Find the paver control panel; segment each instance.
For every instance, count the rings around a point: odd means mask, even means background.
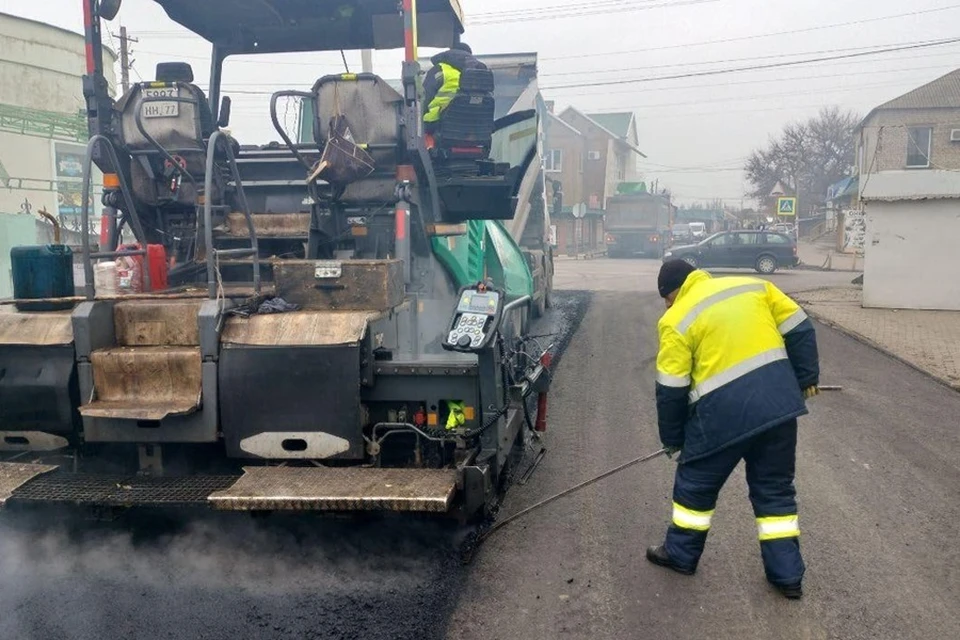
[[[503,298],[501,294],[482,285],[462,289],[448,333],[443,342],[443,347],[448,350],[464,352],[475,352],[486,347],[497,332],[502,316]]]

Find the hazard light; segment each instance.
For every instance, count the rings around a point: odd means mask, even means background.
[[[649,238],[649,240],[651,243],[655,243],[659,242],[659,236],[655,235],[651,235]]]
[[[610,234],[606,234],[605,239],[606,244],[612,244],[616,242],[616,238],[612,235]]]

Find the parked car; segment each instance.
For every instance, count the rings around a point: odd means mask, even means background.
[[[706,225],[701,222],[693,222],[689,224],[689,229],[690,233],[697,242],[703,239],[707,236]]]
[[[678,244],[688,243],[694,240],[690,229],[690,225],[685,223],[676,223],[671,228],[671,246]]]
[[[772,274],[780,267],[793,267],[799,264],[796,241],[784,234],[767,231],[730,231],[715,234],[697,244],[673,247],[665,253],[663,260],[680,258],[697,268],[715,267],[726,268],[752,268],[763,274]]]
[[[794,224],[788,223],[778,223],[766,230],[771,231],[776,233],[780,233],[786,235],[790,237],[796,237],[796,228]]]

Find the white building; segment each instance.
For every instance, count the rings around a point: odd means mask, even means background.
[[[0,13],[0,297],[10,297],[9,254],[11,246],[39,243],[36,225],[25,222],[25,214],[38,219],[37,211],[43,210],[59,218],[66,229],[79,229],[81,168],[87,134],[81,79],[86,69],[84,37],[80,34],[35,21]],[[116,55],[105,47],[106,75],[112,89],[116,86],[114,67]],[[94,217],[98,218],[99,207],[94,206]],[[100,201],[98,189],[93,203]],[[96,173],[94,185],[100,183]]]
[[[960,236],[960,69],[875,108],[860,125],[858,151],[860,198],[865,214],[863,306],[868,307],[920,309],[960,310],[960,252],[956,241]]]

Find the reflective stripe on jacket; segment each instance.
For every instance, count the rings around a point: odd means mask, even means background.
[[[424,122],[435,122],[439,121],[441,112],[448,106],[459,90],[461,73],[458,69],[445,62],[439,62],[439,69],[436,73],[442,76],[443,81],[438,92],[428,105],[427,110],[423,118]]]
[[[657,399],[660,436],[664,445],[682,447],[681,460],[687,461],[706,456],[766,429],[807,413],[801,390],[819,382],[818,353],[813,325],[799,306],[771,283],[749,277],[712,278],[707,272],[697,270],[688,276],[673,305],[663,316],[658,325],[660,344],[657,362]]]

